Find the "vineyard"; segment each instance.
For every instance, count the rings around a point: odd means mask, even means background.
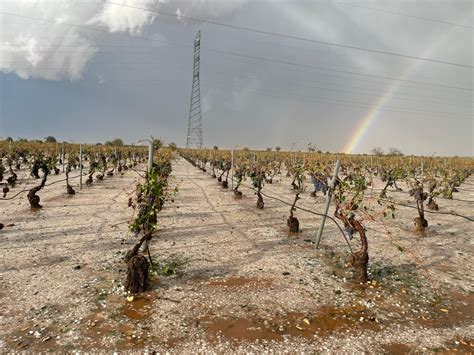
[[[0,348],[4,351],[124,351],[128,350],[187,353],[202,352],[265,352],[364,351],[393,353],[451,351],[472,352],[474,348],[474,276],[472,272],[474,211],[474,160],[469,158],[357,155],[305,152],[165,148],[157,143],[152,150],[145,146],[114,146],[1,141],[0,146],[0,239],[2,254],[0,265],[1,324]]]

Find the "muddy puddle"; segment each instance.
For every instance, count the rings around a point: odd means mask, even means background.
[[[102,302],[103,306],[93,311],[90,315],[83,319],[81,332],[88,340],[86,347],[90,349],[95,348],[100,348],[107,344],[112,344],[115,349],[122,350],[126,350],[134,348],[143,348],[151,337],[145,322],[150,318],[154,311],[156,296],[155,292],[147,292],[142,294],[129,297],[114,295],[110,295]]]
[[[221,336],[233,341],[254,341],[258,340],[277,341],[282,341],[286,337],[301,337],[311,340],[318,336],[327,336],[336,332],[355,332],[365,330],[379,331],[380,327],[370,310],[362,306],[335,307],[331,306],[323,306],[312,314],[307,314],[292,312],[284,316],[266,319],[256,316],[251,316],[243,318],[214,318],[210,316],[205,317],[200,320],[201,325],[206,331],[210,340],[216,340]]]
[[[433,349],[435,350],[437,354],[451,354],[454,352],[458,353],[473,354],[474,352],[474,338],[457,338],[444,344],[446,348],[440,349]]]
[[[71,350],[78,348],[86,350],[105,349],[127,350],[142,349],[148,344],[157,343],[168,347],[175,343],[173,339],[167,341],[162,339],[156,339],[150,330],[149,321],[156,309],[157,294],[152,291],[129,297],[110,294],[97,301],[97,308],[93,309],[87,316],[66,324],[55,323],[48,327],[42,327],[36,324],[26,325],[17,330],[11,332],[6,339],[9,349],[31,351],[48,351],[64,349]]]
[[[409,354],[413,349],[409,345],[398,343],[392,343],[388,344],[385,344],[381,345],[381,349],[382,348],[384,353],[395,355],[400,355]]]
[[[369,281],[369,283],[364,285],[352,285],[347,288],[360,300],[371,303],[375,312],[384,319],[381,323],[387,325],[391,323],[395,323],[408,326],[413,325],[419,325],[429,328],[446,328],[467,323],[471,324],[474,323],[474,294],[468,294],[452,291],[441,294],[422,293],[418,290],[402,287],[396,289],[388,285],[384,282]]]
[[[107,317],[100,313],[94,313],[86,318],[84,328],[81,332],[83,337],[87,340],[87,344],[83,344],[80,348],[92,349],[96,348],[98,349],[102,348],[107,344],[113,344],[113,347],[118,350],[125,350],[137,347],[140,348],[144,347],[149,334],[138,328],[133,324],[126,322],[126,320],[119,322],[111,322]]]
[[[441,299],[432,305],[432,313],[430,317],[423,317],[418,319],[417,323],[424,326],[434,328],[451,327],[465,323],[474,324],[474,294],[465,294],[458,292],[451,291],[439,298]]]
[[[51,331],[50,327],[39,327],[34,324],[30,324],[29,326],[25,326],[20,329],[13,332],[9,334],[9,336],[5,338],[6,343],[11,349],[24,351],[29,350],[33,346],[36,351],[46,351],[52,347],[56,347],[57,346],[55,337],[48,335]]]
[[[343,334],[370,331],[376,332],[387,326],[395,324],[410,326],[424,326],[428,328],[445,328],[474,322],[474,295],[449,292],[434,304],[424,305],[426,312],[420,313],[417,304],[411,303],[409,294],[402,294],[406,298],[402,301],[399,296],[389,300],[383,296],[379,298],[374,297],[374,301],[369,302],[372,306],[368,308],[361,304],[340,307],[334,306],[323,306],[311,313],[305,313],[291,312],[281,317],[265,318],[254,315],[250,315],[246,317],[219,317],[207,316],[200,319],[200,323],[211,342],[223,338],[237,342],[252,342],[260,340],[273,341],[281,341],[288,337],[300,337],[311,340],[317,337],[326,337],[332,334]],[[401,344],[389,344],[384,348],[388,353],[407,353],[411,348]],[[365,296],[382,291],[383,287],[377,283],[363,286]],[[469,340],[462,343],[458,340],[458,346],[470,346]],[[413,309],[418,312],[412,314]],[[387,313],[391,315],[387,319]]]
[[[443,355],[460,353],[461,354],[472,354],[474,351],[474,339],[457,338],[447,342],[441,347],[428,347],[427,352],[430,353],[442,354]],[[417,354],[422,352],[416,349],[416,345],[397,343],[390,343],[388,344],[382,344],[381,347],[384,353],[396,355],[413,354]]]
[[[127,317],[134,320],[145,320],[149,318],[153,312],[154,308],[154,304],[156,299],[156,294],[151,292],[145,293],[139,296],[135,296],[131,302],[127,298],[124,302],[121,312]]]

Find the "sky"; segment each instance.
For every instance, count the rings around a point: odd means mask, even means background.
[[[193,40],[198,29],[202,31],[200,82],[204,143],[206,147],[238,148],[247,147],[258,149],[279,146],[285,149],[306,150],[309,144],[323,151],[368,154],[373,147],[396,148],[407,154],[453,156],[474,156],[473,91],[473,2],[469,0],[213,0],[0,0],[0,137],[40,139],[51,135],[62,141],[91,143],[102,142],[118,137],[131,144],[151,136],[183,146],[186,142],[192,80]],[[233,26],[224,26],[192,20],[196,18]]]

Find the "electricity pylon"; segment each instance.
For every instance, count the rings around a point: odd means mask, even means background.
[[[193,77],[188,124],[187,138],[186,143],[187,148],[193,147],[194,148],[202,148],[203,144],[202,122],[200,90],[200,47],[201,31],[199,30],[194,39],[194,54]]]

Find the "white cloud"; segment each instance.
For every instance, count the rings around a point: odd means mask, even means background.
[[[241,0],[237,1],[225,0],[214,1],[210,0],[172,0],[168,1],[160,1],[160,5],[159,8],[170,12],[173,12],[180,16],[188,16],[207,19],[231,13],[239,9],[249,1],[247,0]]]
[[[113,4],[105,3],[100,13],[90,20],[90,24],[99,24],[107,27],[110,32],[129,32],[133,34],[141,34],[143,27],[152,23],[155,17],[152,12],[144,11],[141,9],[152,9],[152,5],[156,1],[152,0],[115,0]],[[138,9],[132,8],[127,6],[137,7]],[[115,5],[120,4],[126,6]]]
[[[186,16],[185,13],[184,13],[178,8],[176,11],[176,13],[178,20],[182,20],[182,16]]]
[[[65,0],[52,2],[48,0],[22,0],[15,2],[9,2],[2,4],[1,11],[22,16],[1,15],[2,21],[2,31],[0,37],[2,52],[0,64],[0,71],[7,73],[14,73],[23,79],[34,78],[39,78],[51,80],[60,80],[65,78],[73,80],[81,78],[84,68],[98,50],[101,40],[97,34],[86,29],[72,26],[67,24],[88,25],[98,24],[105,27],[112,32],[129,32],[133,34],[139,34],[142,28],[153,21],[153,16],[146,12],[118,6],[114,8],[109,5],[104,6],[101,2],[97,1],[86,2],[78,0]],[[140,5],[145,7],[150,6],[152,0],[144,0]],[[50,22],[38,20],[46,18]]]
[[[180,17],[184,14],[204,16],[207,18],[235,10],[242,3],[238,2],[212,2],[205,0],[184,1],[160,0],[113,0],[118,4],[128,5],[123,6],[97,1],[69,0],[19,0],[1,3],[1,11],[21,16],[1,15],[2,27],[0,34],[1,55],[0,64],[0,72],[13,73],[24,79],[37,78],[52,80],[68,79],[73,80],[80,79],[85,67],[99,50],[103,37],[92,31],[79,27],[70,26],[67,24],[76,24],[80,26],[97,26],[112,32],[127,32],[133,35],[140,35],[143,29],[154,21],[156,14],[127,6],[153,10],[156,6],[175,13]],[[48,19],[48,23],[37,19]]]

